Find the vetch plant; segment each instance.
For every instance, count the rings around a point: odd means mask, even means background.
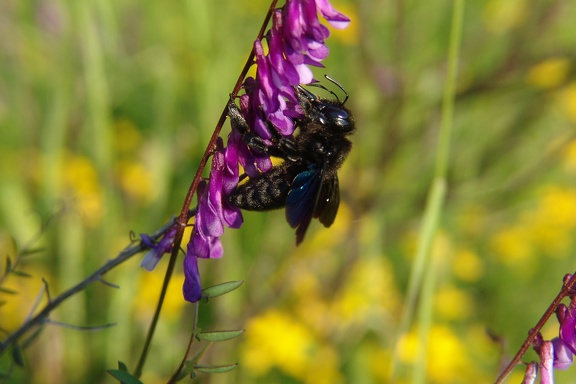
[[[64,301],[96,281],[104,282],[102,276],[138,252],[148,250],[141,263],[142,268],[152,271],[165,253],[171,254],[159,299],[138,364],[132,375],[123,363],[108,372],[123,383],[137,383],[143,369],[173,270],[180,251],[184,229],[194,217],[191,237],[187,240],[184,268],[183,298],[195,305],[193,328],[189,344],[181,364],[168,382],[175,382],[189,374],[193,377],[196,372],[225,372],[235,368],[235,364],[209,366],[200,364],[199,360],[212,343],[238,337],[243,331],[202,332],[197,329],[198,301],[219,296],[238,288],[243,282],[234,281],[203,289],[198,269],[198,259],[219,258],[224,252],[220,239],[225,228],[239,228],[243,222],[241,209],[266,210],[286,206],[287,221],[296,231],[297,243],[301,242],[312,218],[318,218],[326,227],[331,225],[338,209],[339,197],[337,171],[352,146],[346,136],[354,131],[354,124],[350,111],[344,107],[348,94],[342,102],[331,90],[335,100],[322,99],[300,86],[317,82],[310,67],[320,67],[329,53],[326,41],[330,34],[328,28],[319,21],[323,17],[333,28],[346,28],[351,20],[334,9],[328,0],[288,0],[281,8],[276,8],[277,0],[273,0],[251,52],[217,124],[188,191],[179,216],[151,235],[141,234],[137,245],[131,245],[84,280],[55,298],[50,298],[47,304],[0,343],[0,354],[11,348],[19,355],[21,343],[32,329],[48,322],[51,311]],[[226,116],[231,118],[232,130],[225,141],[220,135]],[[188,358],[194,340],[204,343],[199,352]],[[281,157],[287,164],[273,167],[270,156]],[[202,179],[202,173],[211,156],[212,160],[208,179]],[[255,64],[256,77],[246,77],[248,71]],[[197,207],[189,209],[195,193],[198,201]],[[239,181],[248,178],[242,190],[238,189]],[[330,80],[346,93],[339,84]],[[245,94],[237,95],[242,88]]]

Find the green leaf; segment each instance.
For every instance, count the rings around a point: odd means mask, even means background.
[[[195,336],[198,340],[203,341],[217,342],[229,340],[237,337],[241,335],[245,330],[234,330],[232,331],[226,331],[204,332],[199,333]]]
[[[189,375],[194,375],[193,368],[193,362],[188,360],[184,362],[184,366],[175,380],[176,382],[180,381],[185,378]]]
[[[24,250],[19,254],[22,256],[27,256],[31,255],[45,251],[45,249],[43,248],[31,248],[33,249],[28,249]]]
[[[0,292],[8,294],[17,294],[18,292],[14,290],[8,288],[2,287],[0,287]]]
[[[129,371],[126,364],[121,361],[118,361],[118,369],[125,372],[129,372]]]
[[[113,369],[115,370],[107,370],[108,373],[112,376],[117,379],[123,384],[143,384],[143,382],[126,371]]]
[[[12,270],[12,274],[16,275],[20,277],[23,277],[28,278],[32,277],[32,275],[25,272],[14,270]]]
[[[8,255],[6,259],[5,270],[5,274],[7,274],[11,272],[12,268],[12,261],[10,257]]]
[[[205,373],[223,373],[231,371],[235,369],[238,365],[239,364],[233,364],[229,365],[195,365],[194,368],[196,370]]]
[[[231,281],[209,287],[203,290],[203,297],[208,298],[220,296],[232,291],[236,289],[242,285],[244,281],[240,280],[238,281]]]
[[[18,365],[22,367],[24,367],[24,357],[23,352],[19,344],[14,344],[12,350],[12,357],[14,362]]]

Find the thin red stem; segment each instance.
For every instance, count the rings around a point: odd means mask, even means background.
[[[535,327],[531,329],[528,336],[517,353],[505,369],[499,376],[494,384],[501,384],[512,371],[520,362],[520,360],[533,343],[536,336],[551,316],[555,313],[556,309],[563,299],[573,293],[576,287],[576,271],[564,285],[562,289],[548,308]]]
[[[180,249],[184,230],[189,219],[188,212],[194,195],[202,178],[202,174],[209,158],[213,153],[217,141],[227,116],[227,108],[225,107],[218,121],[189,188],[180,213],[177,220],[177,227],[169,264],[166,271],[162,288],[154,315],[150,325],[144,346],[137,366],[135,370],[135,376],[140,377],[159,317],[168,286]],[[255,54],[253,46],[251,51],[244,67],[240,74],[231,94],[233,98],[238,94],[249,69],[253,65]],[[266,16],[257,37],[258,41],[262,39],[266,30],[268,24],[276,7],[277,0],[272,0]]]

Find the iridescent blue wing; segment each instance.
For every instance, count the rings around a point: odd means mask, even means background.
[[[320,191],[317,200],[314,210],[313,218],[319,218],[319,220],[326,228],[332,225],[335,219],[338,209],[340,200],[338,176],[335,174],[329,179],[322,179]]]
[[[292,228],[297,228],[296,233],[296,243],[298,245],[302,241],[315,211],[318,197],[322,186],[323,168],[319,168],[312,166],[307,170],[302,172],[297,175],[291,185],[286,202],[286,220]]]

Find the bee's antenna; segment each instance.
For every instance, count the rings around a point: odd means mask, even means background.
[[[344,92],[345,96],[345,98],[343,102],[342,101],[342,105],[344,105],[348,99],[349,95],[348,94],[342,86],[342,85],[329,76],[328,75],[324,75],[326,79],[334,84]],[[334,93],[330,91],[330,93],[334,94]]]
[[[346,97],[345,97],[344,101],[339,104],[344,105],[348,99],[349,95],[339,83],[327,75],[325,75],[325,78],[336,85],[339,88],[343,91]],[[331,94],[340,102],[339,98],[333,91],[328,89],[320,83],[311,83],[306,85],[311,86],[317,87],[323,89]]]
[[[337,95],[332,91],[326,88],[326,87],[319,83],[311,83],[307,85],[317,87],[323,89],[331,94],[335,97],[338,102],[340,102],[340,101]]]

